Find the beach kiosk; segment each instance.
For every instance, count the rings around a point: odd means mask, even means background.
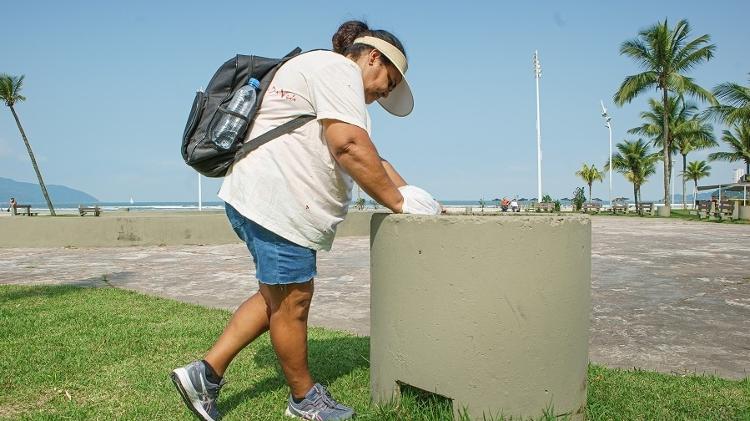
[[[750,205],[748,202],[748,193],[750,190],[750,182],[746,176],[733,183],[698,186],[695,191],[715,191],[715,195],[711,195],[717,199],[712,205],[712,213],[720,212],[719,207],[730,198],[734,200],[736,209],[733,210],[731,217],[734,219],[750,220]],[[731,194],[734,192],[740,193],[739,198],[737,194]]]

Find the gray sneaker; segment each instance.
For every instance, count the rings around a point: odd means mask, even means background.
[[[194,361],[186,366],[178,368],[172,371],[170,376],[188,408],[200,419],[206,421],[217,421],[222,418],[216,406],[216,400],[221,387],[225,384],[223,379],[219,385],[210,382],[206,377],[205,372],[205,364],[201,361]]]
[[[287,408],[285,412],[285,416],[311,420],[319,421],[336,420],[347,420],[353,418],[355,414],[352,408],[347,407],[335,401],[325,387],[317,383],[306,395],[302,402],[298,403],[294,403],[292,396],[290,395]]]

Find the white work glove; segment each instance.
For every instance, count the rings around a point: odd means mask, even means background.
[[[442,208],[439,203],[426,191],[418,187],[411,185],[407,185],[398,188],[403,197],[402,213],[409,214],[438,215],[442,212]]]

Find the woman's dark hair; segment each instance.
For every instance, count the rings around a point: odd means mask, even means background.
[[[345,56],[352,55],[356,60],[362,53],[371,51],[374,47],[362,44],[353,44],[355,39],[364,36],[370,36],[384,40],[397,48],[406,56],[405,50],[402,44],[394,35],[387,31],[383,30],[371,30],[365,22],[353,20],[342,23],[332,38],[333,51]],[[382,59],[390,65],[390,61],[383,54]]]

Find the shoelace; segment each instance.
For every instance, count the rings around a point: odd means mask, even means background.
[[[207,405],[211,405],[218,397],[219,391],[224,384],[223,382],[215,388],[208,388],[202,393],[200,393],[201,402]]]
[[[318,391],[318,396],[316,399],[316,403],[321,402],[326,406],[332,408],[337,408],[338,403],[324,387],[321,387]],[[324,393],[319,393],[322,391]]]

